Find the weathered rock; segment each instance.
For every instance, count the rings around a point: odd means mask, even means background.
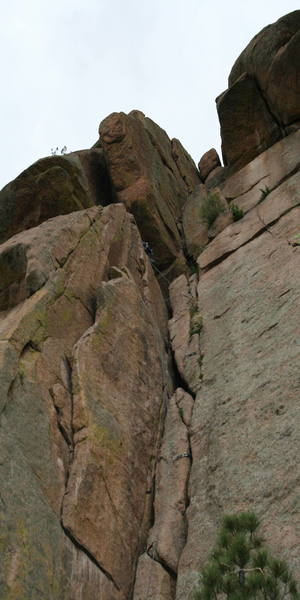
[[[148,552],[163,564],[173,573],[177,573],[178,562],[186,540],[186,527],[185,512],[187,504],[187,488],[190,470],[191,458],[188,431],[188,426],[190,422],[193,404],[193,398],[179,387],[168,403],[164,427],[164,434],[160,451],[156,474],[155,496],[154,503],[154,525],[150,532],[147,544]]]
[[[299,97],[300,93],[299,71],[300,55],[300,10],[297,10],[279,19],[273,24],[266,27],[253,38],[234,64],[229,77],[229,85],[232,86],[245,71],[256,79],[271,112],[282,125],[288,125],[300,119]]]
[[[137,571],[133,599],[136,600],[146,600],[151,598],[151,600],[173,600],[175,592],[176,584],[175,580],[170,575],[159,563],[151,558],[145,552],[139,560]]]
[[[0,463],[0,565],[0,597],[4,600],[162,600],[186,600],[202,566],[213,549],[217,528],[224,513],[254,510],[261,518],[267,543],[299,573],[299,398],[299,299],[300,205],[298,68],[300,10],[260,33],[250,44],[233,68],[229,90],[219,99],[224,151],[228,166],[220,167],[214,152],[202,162],[203,186],[195,165],[178,140],[170,140],[163,130],[139,112],[113,114],[101,124],[101,138],[92,149],[43,159],[22,174],[0,193]],[[166,307],[154,271],[169,286],[172,316],[168,325]],[[243,219],[231,224],[230,202],[245,212]],[[186,259],[196,271],[198,253],[199,281],[196,274],[186,278]],[[271,147],[273,140],[285,136]]]
[[[231,224],[233,220],[231,214],[227,208],[226,212],[219,214],[215,220],[209,231],[209,239],[212,240],[229,225]]]
[[[200,255],[198,259],[198,264],[201,269],[206,269],[210,267],[215,263],[225,258],[238,248],[244,245],[279,219],[284,214],[300,203],[299,189],[300,183],[300,172],[297,173],[285,181],[272,192],[266,195],[264,200],[247,213],[242,219],[226,227],[206,248]]]
[[[299,344],[297,340],[299,328],[299,282],[295,275],[299,268],[300,255],[298,247],[289,246],[288,239],[299,231],[300,208],[296,207],[283,216],[272,226],[200,277],[198,288],[198,309],[204,316],[201,337],[203,379],[201,390],[197,395],[192,417],[191,444],[193,459],[189,489],[190,503],[188,510],[188,539],[180,561],[176,599],[186,599],[196,580],[198,571],[207,559],[213,548],[219,523],[223,514],[254,510],[261,519],[266,540],[273,553],[286,559],[297,575],[299,571],[299,476],[297,467],[300,448],[298,429],[299,414],[298,385]]]
[[[113,113],[100,124],[100,134],[115,195],[119,202],[123,202],[128,210],[133,213],[144,242],[148,242],[153,252],[153,260],[159,271],[164,271],[164,277],[171,279],[185,269],[185,265],[180,234],[180,218],[192,180],[196,178],[196,168],[187,154],[182,151],[178,144],[172,148],[172,144],[164,131],[138,111],[134,111],[127,115],[120,113]]]
[[[66,156],[70,159],[78,160],[86,178],[88,189],[88,193],[91,199],[93,205],[98,205],[105,206],[113,202],[112,192],[105,159],[103,149],[100,147],[93,147],[88,150],[81,150],[71,153]]]
[[[233,67],[229,77],[229,88],[217,100],[217,108],[221,127],[222,147],[224,163],[230,167],[231,172],[236,171],[248,163],[255,157],[279,139],[298,128],[300,124],[300,115],[299,98],[300,92],[299,73],[300,51],[300,11],[298,10],[283,17],[273,24],[265,28],[253,38],[237,60]]]
[[[208,227],[201,217],[201,207],[203,199],[207,198],[207,193],[204,185],[199,185],[189,197],[184,207],[182,222],[187,254],[196,260],[200,253],[205,247],[208,242]]]
[[[221,191],[228,202],[233,200],[236,205],[246,213],[248,211],[260,202],[263,198],[266,195],[294,173],[300,169],[300,131],[298,131],[279,141],[257,157],[242,169],[227,179],[221,187]]]
[[[205,184],[208,190],[209,189],[215,187],[217,187],[222,183],[226,176],[226,168],[224,167],[219,166],[212,170],[205,180]]]
[[[238,170],[279,139],[282,135],[281,131],[268,109],[267,105],[254,78],[244,73],[230,88],[217,98],[217,109],[221,127],[222,149],[224,165],[229,165],[233,170]]]
[[[209,149],[201,158],[198,164],[199,171],[201,180],[203,183],[207,179],[208,175],[217,168],[221,166],[220,158],[217,152],[214,148]]]
[[[94,150],[92,151],[83,151],[62,156],[52,156],[39,160],[23,172],[14,180],[3,188],[0,194],[0,243],[19,232],[35,226],[52,217],[65,214],[91,206],[97,202],[108,203],[110,197],[104,202],[104,197],[108,193],[107,180],[102,150]]]
[[[180,275],[170,286],[170,299],[173,312],[173,316],[169,322],[169,329],[172,347],[177,367],[180,375],[190,390],[195,393],[199,388],[201,384],[201,356],[199,342],[199,337],[202,326],[202,317],[197,308],[197,302],[195,297],[193,296],[191,287],[185,275]]]
[[[3,310],[0,314],[1,408],[1,506],[3,559],[1,563],[1,596],[37,600],[42,597],[48,600],[96,600],[100,595],[105,600],[125,600],[133,586],[135,564],[148,534],[151,515],[150,502],[156,450],[160,437],[162,405],[171,389],[165,348],[167,323],[165,306],[133,220],[122,205],[112,205],[103,209],[96,207],[52,219],[11,239],[0,247],[0,257],[10,254],[12,271],[7,276],[7,288],[2,289]],[[23,257],[22,268],[13,270],[19,255]],[[108,280],[113,267],[121,276]],[[124,317],[119,328],[120,313]]]
[[[176,164],[181,177],[185,183],[188,191],[192,192],[194,188],[198,185],[200,180],[199,173],[193,160],[183,146],[179,140],[175,138],[171,140],[171,148],[172,156]]]
[[[225,199],[219,188],[208,191],[205,185],[202,184],[196,188],[194,192],[189,196],[184,208],[182,221],[186,252],[192,266],[195,267],[194,261],[205,248],[209,241],[215,238],[218,233],[227,227],[232,221],[232,216]],[[209,208],[210,204],[218,201],[218,205],[215,211]],[[212,218],[212,212],[214,213]]]
[[[149,469],[159,434],[158,422],[162,400],[162,387],[165,380],[163,356],[154,332],[155,325],[149,321],[149,310],[143,305],[137,285],[125,276],[104,283],[98,297],[99,307],[94,325],[84,334],[75,347],[73,369],[73,382],[74,398],[73,423],[75,450],[62,511],[63,524],[80,545],[86,547],[103,569],[123,592],[127,596],[133,576],[132,570],[138,553],[147,533],[149,515],[145,513],[145,501],[149,492]]]

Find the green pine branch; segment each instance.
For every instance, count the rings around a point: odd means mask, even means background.
[[[282,560],[272,557],[268,550],[263,544],[263,539],[257,532],[259,525],[259,520],[253,512],[247,512],[234,515],[225,515],[217,539],[216,545],[210,557],[210,562],[200,571],[199,586],[193,591],[193,600],[300,600],[297,585],[287,564]]]

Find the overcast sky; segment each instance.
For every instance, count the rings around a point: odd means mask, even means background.
[[[2,17],[0,51],[2,90],[0,102],[1,146],[0,189],[34,161],[51,153],[51,148],[66,145],[69,151],[90,147],[98,138],[98,126],[101,120],[113,111],[141,110],[165,129],[170,137],[178,137],[197,163],[203,153],[212,146],[220,148],[219,129],[214,98],[227,87],[227,78],[234,61],[253,36],[266,25],[275,21],[282,15],[299,8],[296,2],[289,0],[254,0],[247,2],[228,0],[11,0],[1,1],[1,13]]]

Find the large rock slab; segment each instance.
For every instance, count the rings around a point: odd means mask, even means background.
[[[136,561],[146,540],[151,522],[151,499],[155,462],[162,424],[162,408],[172,390],[165,347],[167,338],[167,314],[163,299],[132,217],[121,204],[104,208],[96,207],[51,219],[37,227],[15,236],[0,246],[0,270],[7,268],[6,284],[2,284],[0,321],[1,451],[1,544],[2,554],[0,583],[1,597],[28,600],[83,600],[125,600],[132,591]],[[13,269],[20,262],[23,268]]]
[[[178,562],[186,540],[186,524],[185,513],[188,501],[187,491],[191,462],[191,455],[188,429],[190,424],[193,405],[193,398],[179,387],[169,401],[164,426],[164,433],[157,464],[154,506],[154,524],[150,532],[147,544],[149,554],[168,568],[168,571],[176,575],[178,566]]]
[[[195,165],[178,142],[172,144],[165,132],[152,121],[138,111],[133,111],[127,115],[123,113],[113,113],[100,124],[99,130],[116,199],[124,203],[126,207],[134,216],[144,241],[150,245],[154,265],[170,280],[185,269],[180,226],[182,210],[191,187],[200,181]]]
[[[47,157],[39,160],[23,172],[14,180],[4,187],[0,193],[0,243],[17,233],[35,226],[52,217],[69,213],[89,207],[95,204],[108,204],[110,200],[109,186],[102,149],[76,151],[68,155]]]
[[[254,78],[244,74],[226,91],[222,95],[217,98],[217,108],[221,129],[222,147],[223,161],[225,166],[230,166],[232,170],[238,170],[279,139],[282,135],[281,130],[272,116],[257,84]]]
[[[103,284],[98,293],[98,308],[94,325],[84,333],[74,349],[73,376],[73,413],[74,455],[62,508],[62,523],[81,546],[87,547],[105,573],[109,573],[116,586],[123,591],[125,598],[129,593],[136,557],[148,531],[150,514],[145,513],[147,496],[151,490],[151,466],[159,436],[159,418],[163,395],[163,386],[166,379],[164,359],[156,324],[150,321],[151,313],[144,304],[134,282],[125,275]]]
[[[198,259],[198,264],[201,269],[206,269],[225,258],[238,248],[244,245],[263,231],[267,229],[284,214],[300,203],[299,189],[300,185],[300,172],[298,172],[289,178],[267,195],[263,201],[251,210],[240,220],[230,225],[219,234],[206,248],[200,255]]]
[[[261,520],[266,541],[274,554],[285,559],[299,577],[300,489],[298,462],[300,448],[299,427],[299,372],[298,367],[300,355],[299,338],[299,279],[295,277],[300,265],[299,247],[290,245],[287,241],[299,231],[300,208],[296,207],[280,218],[277,223],[201,276],[198,285],[198,307],[203,316],[201,339],[203,380],[194,405],[191,429],[191,444],[193,459],[189,488],[190,504],[188,511],[188,539],[180,561],[176,599],[186,599],[197,578],[199,569],[207,559],[213,548],[218,527],[223,514],[254,510]]]
[[[273,24],[266,27],[252,39],[235,63],[229,77],[228,89],[216,99],[220,123],[224,164],[228,166],[231,173],[238,170],[279,139],[298,128],[300,124],[300,115],[299,98],[300,92],[299,73],[300,51],[300,11],[298,10],[283,17]]]
[[[257,157],[236,173],[226,179],[225,183],[220,186],[223,195],[228,202],[233,201],[241,209],[246,213],[261,201],[264,195],[271,191],[300,169],[300,131],[296,131],[278,142]]]
[[[136,577],[133,599],[136,600],[146,600],[147,598],[151,598],[151,600],[173,600],[176,586],[176,582],[166,570],[162,567],[160,563],[154,560],[146,553],[144,553],[139,560]]]

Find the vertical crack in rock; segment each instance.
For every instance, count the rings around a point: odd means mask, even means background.
[[[66,471],[65,480],[65,493],[62,499],[60,523],[65,534],[76,549],[85,554],[88,560],[92,562],[101,572],[114,586],[118,591],[119,588],[112,576],[97,560],[95,557],[84,544],[80,543],[70,529],[64,525],[63,512],[63,506],[65,495],[68,494],[68,483],[70,475],[70,471],[74,458],[74,451],[75,447],[74,436],[74,399],[72,377],[72,367],[70,361],[67,356],[63,356],[61,360],[61,373],[62,383],[55,383],[49,391],[56,411],[58,428],[62,436],[68,447],[69,455],[69,459]]]
[[[58,428],[63,438],[67,445],[69,455],[68,462],[66,466],[65,481],[65,487],[67,487],[70,469],[74,456],[74,443],[73,420],[73,414],[74,410],[73,401],[72,376],[72,368],[69,360],[67,356],[63,356],[61,359],[61,382],[57,382],[49,389],[49,393],[52,399],[56,414]]]
[[[82,336],[75,346],[72,360],[74,460],[71,466],[62,512],[62,523],[64,528],[82,549],[86,549],[96,562],[126,596],[131,593],[136,558],[144,544],[149,529],[151,492],[157,447],[160,442],[164,412],[164,397],[168,392],[169,385],[164,344],[154,319],[152,291],[148,302],[146,293],[142,295],[129,270],[125,268],[111,267],[108,271],[109,280],[101,284],[98,291],[96,321]],[[115,328],[116,314],[120,320],[119,328]],[[165,321],[163,327],[167,331]]]
[[[169,321],[169,330],[172,348],[176,365],[181,379],[184,383],[183,387],[193,395],[200,389],[202,376],[201,369],[202,360],[200,346],[200,333],[203,325],[202,316],[198,311],[196,291],[197,283],[197,278],[195,274],[188,280],[184,274],[173,281],[170,287],[170,299],[173,312],[173,316]]]
[[[57,422],[59,430],[68,447],[69,453],[69,463],[66,470],[65,483],[65,493],[62,499],[60,520],[61,526],[65,534],[76,549],[85,554],[88,560],[101,571],[102,574],[112,583],[116,590],[120,591],[119,587],[112,576],[100,563],[90,551],[87,546],[80,542],[69,528],[65,526],[63,514],[64,510],[64,500],[68,492],[68,484],[70,476],[71,467],[74,460],[75,445],[74,436],[75,431],[74,426],[74,403],[73,378],[71,362],[67,356],[63,356],[61,360],[61,376],[63,385],[57,383],[49,390],[53,401],[57,416]],[[73,592],[77,598],[76,590]],[[88,334],[86,331],[82,337]],[[111,498],[112,507],[113,503]]]
[[[189,430],[194,402],[194,393],[189,394],[190,386],[195,384],[191,377],[192,372],[184,369],[184,361],[190,360],[190,341],[193,337],[197,339],[194,356],[197,356],[197,364],[200,368],[199,334],[202,326],[202,318],[198,315],[197,304],[197,279],[194,275],[188,282],[185,276],[180,276],[170,292],[174,317],[169,322],[174,354],[173,361],[173,372],[175,381],[182,384],[168,401],[164,423],[164,429],[158,456],[154,484],[153,513],[154,521],[148,537],[145,553],[140,556],[137,567],[133,599],[138,600],[147,600],[147,598],[164,598],[171,600],[175,597],[178,562],[186,542],[187,532],[186,510],[189,504],[188,485],[192,461],[191,443]],[[164,591],[157,593],[161,586]],[[199,380],[201,374],[198,368]]]
[[[63,523],[61,520],[61,525],[64,532],[69,539],[75,547],[84,553],[88,558],[105,576],[109,581],[113,583],[114,587],[119,591],[120,589],[114,580],[110,573],[108,573],[89,551],[86,547],[79,543],[78,541],[66,527],[64,527]]]
[[[133,599],[138,600],[145,600],[152,597],[147,595],[150,589],[154,599],[161,597],[153,590],[154,580],[158,589],[161,584],[167,589],[166,598],[174,598],[176,586],[177,571],[179,558],[186,541],[186,522],[185,513],[188,502],[187,488],[192,460],[188,429],[191,417],[194,399],[182,389],[178,388],[169,401],[164,426],[164,430],[156,469],[154,507],[154,522],[149,534],[145,553],[141,555],[138,562]]]
[[[139,558],[134,588],[133,600],[173,600],[176,589],[176,577],[165,569],[161,563],[154,559],[146,552]]]

